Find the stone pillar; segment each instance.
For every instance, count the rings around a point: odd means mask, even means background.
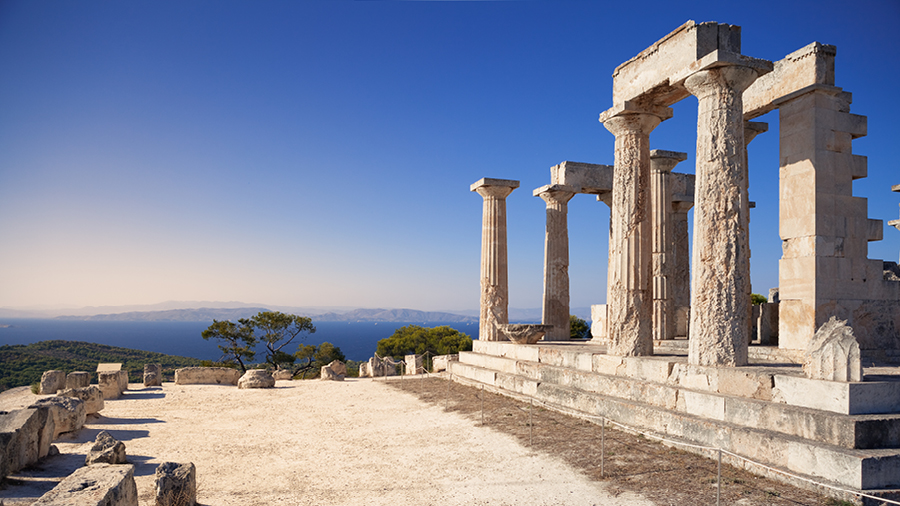
[[[672,213],[671,217],[673,236],[673,252],[672,270],[671,295],[674,307],[676,323],[676,336],[690,337],[690,282],[691,278],[690,263],[690,239],[688,231],[688,212],[693,206],[693,201],[674,201],[672,205]]]
[[[479,339],[489,341],[506,340],[498,330],[495,325],[508,323],[508,286],[506,197],[519,185],[519,181],[500,179],[484,178],[471,185],[470,189],[483,197],[483,222],[482,229],[480,323],[479,328]]]
[[[746,249],[748,260],[752,257],[749,240],[749,234],[750,208],[754,206],[749,200],[749,170],[748,145],[758,134],[768,131],[768,124],[764,122],[759,122],[745,121],[743,129],[744,135],[744,143],[743,158],[744,162],[743,173],[742,200],[742,214],[744,218],[743,225],[746,231],[744,238],[746,241]],[[749,320],[751,328],[748,332],[748,339],[752,341],[754,322],[758,319],[753,316],[753,308],[752,304],[747,308],[750,313]],[[747,297],[751,299],[752,289],[752,284],[749,277],[746,286]],[[759,326],[757,322],[757,334],[759,331]],[[759,310],[764,311],[761,307]]]
[[[675,339],[675,317],[671,286],[674,270],[672,207],[672,194],[669,183],[670,173],[677,164],[687,158],[687,153],[658,150],[651,150],[650,155],[651,177],[652,268],[653,324],[653,340]]]
[[[900,219],[896,220],[892,220],[887,223],[891,226],[893,226],[899,230],[900,230]],[[900,192],[900,184],[896,185],[892,185],[892,191],[895,192]],[[898,259],[898,262],[900,262],[900,259]]]
[[[758,76],[757,71],[749,67],[733,65],[698,71],[687,78],[684,84],[687,90],[698,98],[698,129],[692,272],[692,284],[689,362],[694,365],[721,366],[747,365],[750,322],[749,262],[745,210],[746,200],[744,178],[744,131],[742,93]]]
[[[563,185],[547,185],[534,190],[533,194],[542,198],[546,203],[545,261],[544,268],[544,285],[542,315],[542,324],[554,326],[542,339],[546,341],[564,341],[570,339],[569,318],[569,278],[568,274],[569,258],[567,219],[567,203],[575,194],[575,188]]]
[[[626,356],[653,355],[652,328],[652,302],[650,290],[650,161],[649,134],[661,121],[671,115],[671,109],[661,108],[661,115],[642,111],[611,110],[602,114],[600,120],[609,131],[615,135],[615,158],[612,195],[607,296],[608,316],[608,354]]]

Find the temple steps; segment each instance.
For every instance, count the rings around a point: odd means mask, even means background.
[[[518,345],[506,342],[476,341],[473,352],[460,352],[460,361],[451,363],[450,371],[457,380],[483,384],[489,389],[512,395],[525,395],[562,409],[603,417],[635,428],[707,446],[722,448],[760,463],[842,486],[865,490],[900,488],[900,412],[849,414],[776,402],[780,393],[775,380],[801,375],[797,366],[759,366],[735,368],[705,368],[687,365],[685,358],[677,356],[613,357],[598,352],[598,346],[565,343]],[[876,403],[871,405],[877,411],[885,406]]]

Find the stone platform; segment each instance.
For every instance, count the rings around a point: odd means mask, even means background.
[[[900,367],[866,367],[864,382],[848,383],[808,380],[800,366],[778,355],[777,349],[750,351],[751,365],[743,367],[704,367],[688,365],[685,346],[677,342],[659,342],[655,348],[657,355],[646,357],[623,357],[606,355],[604,345],[569,342],[546,342],[530,345],[475,340],[472,352],[461,352],[459,362],[450,363],[450,372],[457,381],[479,383],[500,393],[526,395],[549,404],[618,422],[635,428],[702,445],[721,448],[760,463],[819,481],[897,500],[900,492],[900,415]],[[732,464],[757,472],[761,469],[733,458]],[[759,472],[775,478],[781,477],[770,472]]]

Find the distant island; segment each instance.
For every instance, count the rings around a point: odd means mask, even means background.
[[[235,320],[252,316],[262,311],[270,311],[262,307],[243,307],[241,308],[212,308],[178,309],[155,311],[134,311],[119,313],[91,315],[69,315],[56,317],[55,319],[87,321],[180,321],[184,322],[222,320]],[[354,322],[358,321],[375,322],[422,322],[451,323],[478,323],[478,317],[441,312],[432,312],[407,309],[379,309],[357,309],[344,312],[330,312],[311,316],[314,322]]]

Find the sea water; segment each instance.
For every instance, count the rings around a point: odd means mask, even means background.
[[[206,341],[201,336],[202,331],[209,327],[212,322],[134,321],[86,321],[80,320],[0,318],[0,345],[26,344],[50,340],[80,341],[195,358],[203,360],[218,360],[222,355],[215,340]],[[398,328],[408,325],[417,325],[425,327],[449,326],[477,340],[478,334],[478,323],[404,322],[317,322],[313,321],[317,331],[301,340],[300,336],[282,351],[293,353],[299,344],[317,345],[323,342],[329,342],[340,348],[348,360],[366,360],[374,354],[379,340],[390,337]],[[260,361],[264,355],[264,349],[258,346],[256,360]]]

